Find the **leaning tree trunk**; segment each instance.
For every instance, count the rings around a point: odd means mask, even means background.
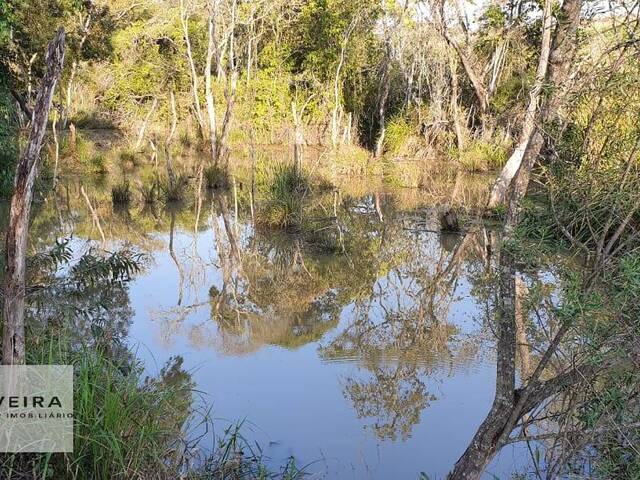
[[[530,100],[521,137],[516,148],[503,169],[492,190],[488,206],[493,208],[507,201],[509,190],[519,169],[524,172],[519,178],[520,188],[527,187],[531,169],[541,150],[544,143],[543,135],[536,125],[539,121],[546,123],[554,120],[557,116],[561,101],[563,86],[567,79],[576,45],[575,39],[583,0],[565,0],[558,16],[558,24],[555,30],[553,41],[549,46],[549,38],[551,15],[547,15],[548,7],[545,3],[545,18],[541,53],[535,85],[530,94]],[[538,114],[538,105],[545,79],[552,90],[543,101]]]
[[[26,253],[27,245],[29,220],[35,182],[40,164],[40,154],[54,91],[62,70],[64,60],[65,38],[64,28],[60,28],[55,38],[49,45],[46,60],[47,69],[37,96],[33,116],[32,127],[26,148],[20,158],[16,171],[14,190],[11,201],[9,219],[5,243],[5,260],[2,362],[7,365],[25,363],[25,343],[24,326]]]
[[[522,131],[516,148],[508,160],[495,183],[492,189],[488,207],[493,208],[505,202],[510,185],[521,164],[526,150],[533,135],[538,114],[539,99],[547,74],[548,61],[550,56],[552,19],[551,2],[547,0],[544,6],[541,52],[534,85],[529,93],[529,104],[526,113]]]
[[[499,292],[497,310],[497,324],[498,332],[496,378],[496,392],[493,404],[489,413],[478,429],[467,449],[456,463],[453,470],[449,475],[449,480],[466,480],[479,478],[499,448],[498,440],[502,435],[509,423],[515,403],[516,341],[515,298],[515,270],[513,256],[504,248],[500,255],[499,270]]]

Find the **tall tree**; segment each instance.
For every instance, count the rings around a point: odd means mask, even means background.
[[[4,364],[23,364],[25,360],[25,343],[24,324],[26,255],[29,221],[34,187],[40,164],[40,153],[45,133],[54,91],[60,77],[64,62],[65,44],[65,31],[62,27],[49,45],[46,58],[46,72],[36,99],[29,139],[25,150],[21,156],[16,171],[14,192],[12,196],[5,245],[4,299],[3,312],[3,333],[2,360]]]
[[[531,170],[544,144],[544,136],[539,124],[545,125],[554,121],[558,114],[563,94],[577,46],[577,32],[583,0],[565,0],[556,19],[557,23],[551,45],[543,38],[539,65],[535,83],[530,94],[529,103],[521,136],[517,146],[494,184],[489,201],[489,207],[493,208],[508,201],[509,190],[512,186],[520,191],[527,188]],[[549,93],[543,96],[540,104],[541,92],[545,82]],[[519,199],[521,194],[514,192],[513,198]],[[513,181],[517,174],[517,182]]]

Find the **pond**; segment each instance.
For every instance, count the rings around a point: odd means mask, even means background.
[[[246,203],[246,185],[237,184],[236,194],[211,192],[199,198],[176,205],[113,207],[105,181],[70,176],[36,208],[31,237],[36,249],[52,245],[56,238],[73,236],[72,245],[78,252],[92,244],[110,250],[126,245],[148,255],[142,272],[128,286],[127,304],[113,311],[117,325],[125,339],[153,376],[172,358],[180,357],[196,386],[198,400],[210,406],[217,433],[241,420],[243,436],[258,445],[275,466],[292,456],[314,478],[353,479],[419,478],[422,471],[431,479],[445,478],[491,407],[495,391],[495,339],[492,326],[492,278],[501,232],[469,220],[467,235],[438,233],[437,209],[454,188],[466,204],[476,202],[488,179],[483,177],[435,179],[423,189],[376,187],[347,178],[341,187],[314,197],[312,213],[319,219],[314,237],[262,228],[252,220],[253,208]],[[532,453],[523,444],[505,447],[487,469],[486,478],[509,478],[514,473],[527,471]],[[206,437],[201,446],[205,449],[214,442]],[[553,284],[553,274],[544,272]]]

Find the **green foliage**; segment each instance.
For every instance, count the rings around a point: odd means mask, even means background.
[[[507,14],[503,10],[501,6],[497,4],[490,4],[485,10],[481,16],[480,20],[483,28],[486,29],[499,29],[505,26],[507,19]]]
[[[413,134],[414,129],[403,116],[396,116],[389,121],[389,122],[386,126],[386,131],[384,140],[386,153],[395,154],[399,152],[409,138]]]
[[[4,49],[10,40],[11,32],[13,24],[14,19],[12,10],[11,5],[7,2],[0,2],[0,49]]]
[[[464,169],[470,172],[484,172],[492,170],[496,170],[502,167],[506,161],[508,156],[508,147],[502,142],[487,142],[480,140],[474,140],[463,150],[458,153],[458,161]]]
[[[544,177],[554,209],[558,224],[564,226],[567,233],[577,241],[596,252],[599,244],[608,245],[617,230],[628,222],[629,228],[623,228],[621,235],[611,246],[610,253],[618,252],[620,244],[628,250],[639,245],[633,230],[637,218],[637,206],[640,199],[640,166],[636,153],[640,130],[637,123],[637,117],[640,113],[640,89],[635,79],[630,83],[624,78],[617,79],[627,87],[586,93],[578,100],[572,113],[572,120],[556,142],[558,159],[544,171]],[[595,95],[602,96],[599,102],[595,100]],[[635,66],[629,73],[637,71]]]
[[[371,27],[379,14],[378,7],[368,2],[361,0],[352,1],[338,0],[314,0],[304,4],[288,35],[287,44],[291,50],[292,68],[294,74],[304,72],[309,75],[315,75],[322,83],[331,79],[340,54],[342,40],[351,23],[359,15],[358,24],[352,33],[353,43],[352,47],[347,53],[347,71],[359,55],[368,53],[357,50],[367,46],[373,39]]]
[[[74,278],[77,283],[83,285],[93,285],[104,281],[120,283],[121,282],[128,282],[132,277],[140,271],[143,258],[143,254],[138,254],[125,250],[113,252],[105,256],[97,256],[93,250],[89,250],[89,252],[82,256],[75,265],[70,268],[70,276]]]
[[[19,132],[17,122],[15,116],[14,105],[8,88],[5,84],[4,79],[0,79],[0,197],[8,197],[11,193],[15,167],[19,153],[19,147],[18,142]]]

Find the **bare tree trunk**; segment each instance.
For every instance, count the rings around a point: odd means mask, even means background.
[[[460,123],[458,106],[459,84],[457,72],[457,63],[452,55],[450,59],[451,87],[451,115],[453,118],[454,129],[456,136],[458,150],[461,151],[465,148],[464,135]]]
[[[217,48],[215,25],[216,17],[217,12],[215,2],[210,1],[209,5],[208,32],[208,42],[205,71],[205,93],[208,117],[209,121],[209,138],[211,146],[212,162],[217,165],[219,157],[217,137],[217,126],[216,119],[215,100],[213,96],[212,85],[212,77],[211,73],[213,56]]]
[[[357,24],[357,18],[355,18],[348,27],[344,35],[341,47],[338,66],[337,65],[334,81],[334,104],[332,114],[332,145],[334,149],[337,145],[339,137],[339,131],[340,127],[338,119],[338,112],[341,107],[340,92],[340,76],[345,60],[346,49],[348,44],[349,38],[353,30]]]
[[[493,404],[489,413],[478,429],[467,449],[455,465],[448,478],[452,480],[478,479],[497,450],[498,446],[495,440],[501,435],[510,416],[515,402],[514,394],[515,386],[515,362],[516,350],[515,333],[516,333],[514,308],[515,292],[515,285],[514,281],[515,273],[513,258],[505,249],[500,253],[499,272],[499,292],[496,318],[498,331],[496,378],[496,393]]]
[[[200,137],[204,137],[203,121],[199,97],[199,84],[192,52],[191,44],[189,35],[188,20],[188,14],[184,4],[184,0],[180,0],[180,15],[186,47],[187,56],[190,68],[191,84],[192,90],[194,111],[198,125]]]
[[[177,120],[178,122],[176,107],[175,95],[173,89],[170,92],[170,107],[172,116],[172,120],[170,132],[166,142],[168,148],[171,144],[177,128]]]
[[[589,382],[599,366],[591,365],[579,365],[544,382],[539,378],[555,353],[562,339],[569,329],[570,323],[566,322],[559,328],[524,387],[507,392],[506,386],[515,372],[515,350],[517,341],[516,316],[518,312],[517,287],[513,260],[508,252],[502,251],[500,258],[500,293],[498,302],[498,318],[501,326],[500,335],[498,347],[496,399],[490,412],[474,436],[468,448],[456,464],[449,477],[453,480],[478,479],[495,454],[505,443],[520,420],[530,411],[536,408],[549,397],[565,390],[572,384],[580,381]],[[565,0],[560,11],[560,19],[549,54],[548,67],[548,78],[552,87],[557,88],[566,80],[575,46],[575,35],[583,0]],[[519,203],[526,193],[531,170],[545,140],[539,129],[535,129],[523,154],[522,163],[515,176],[505,227],[505,233],[508,238],[519,221]],[[556,91],[552,93],[542,105],[540,117],[544,123],[556,117],[560,103]],[[549,11],[549,0],[546,1],[545,12]],[[507,367],[504,362],[511,358],[511,365]],[[507,336],[512,338],[507,346]]]
[[[515,309],[516,335],[517,347],[521,370],[520,375],[521,379],[526,380],[530,376],[531,370],[531,347],[528,342],[526,331],[528,320],[525,302],[526,295],[528,294],[528,288],[522,279],[518,276],[515,277]]]
[[[235,104],[236,93],[238,77],[238,73],[235,69],[232,71],[231,80],[225,96],[227,103],[220,134],[218,141],[219,157],[224,163],[226,168],[228,165],[229,155],[230,151],[227,142],[232,123],[233,111]]]
[[[386,45],[386,53],[383,66],[382,85],[378,105],[378,114],[379,130],[375,148],[375,157],[378,158],[382,156],[386,131],[385,122],[386,106],[389,93],[391,80],[390,75],[390,69],[391,47],[388,39]]]
[[[437,13],[438,29],[449,46],[453,48],[460,60],[468,79],[471,84],[478,102],[478,110],[479,116],[484,128],[484,124],[489,106],[489,95],[481,75],[476,70],[471,59],[467,53],[448,32],[444,12],[444,8],[445,0],[438,0]],[[461,24],[466,35],[468,35],[465,22],[461,20]]]
[[[294,165],[297,171],[302,171],[302,166],[303,154],[305,141],[304,132],[304,112],[316,94],[311,94],[305,101],[301,108],[298,109],[297,100],[292,101],[291,106],[292,114],[294,125]]]
[[[543,137],[536,125],[539,120],[545,122],[553,120],[557,114],[560,99],[557,90],[566,79],[571,62],[571,54],[575,47],[575,33],[579,19],[582,0],[565,0],[558,16],[560,20],[555,30],[553,44],[551,40],[551,28],[552,17],[549,2],[545,2],[541,53],[535,83],[531,91],[523,128],[518,144],[495,183],[490,196],[488,207],[493,208],[507,201],[509,190],[518,171],[524,166],[522,180],[527,186],[530,172],[543,144]],[[538,108],[545,80],[554,89],[544,100],[539,112]]]
[[[30,135],[25,151],[21,156],[17,167],[5,243],[5,254],[2,363],[6,365],[25,364],[24,316],[25,312],[26,253],[28,238],[29,220],[35,182],[40,164],[40,154],[54,91],[63,67],[65,46],[65,33],[62,27],[49,45],[46,60],[47,69],[37,96]]]
[[[297,172],[301,171],[303,154],[304,138],[304,128],[302,122],[302,112],[299,113],[295,100],[291,105],[293,121],[294,123],[294,165]]]
[[[92,220],[98,231],[100,235],[103,246],[106,242],[106,238],[103,230],[101,226],[100,219],[96,210],[93,206],[83,186],[80,186],[80,191],[86,203],[92,218]]]
[[[54,161],[53,184],[53,189],[55,189],[57,184],[58,178],[59,151],[59,143],[57,133],[57,128],[58,112],[54,110],[53,118],[52,123],[52,131],[54,143]]]
[[[66,128],[72,103],[73,83],[77,72],[78,64],[77,58],[73,60],[66,91],[66,102],[64,110],[64,115],[62,125],[63,130]],[[79,43],[78,52],[81,52],[88,35],[91,21],[91,9],[85,20],[80,19],[82,31],[82,36]]]
[[[141,146],[143,141],[145,132],[149,121],[154,112],[157,105],[157,98],[154,97],[151,107],[145,118],[141,127],[139,131],[137,139],[133,149],[137,150]]]
[[[486,117],[489,105],[489,99],[486,87],[485,86],[480,75],[476,72],[470,59],[464,51],[452,37],[448,33],[445,27],[443,25],[442,32],[444,37],[448,44],[454,49],[460,60],[466,74],[473,88],[476,97],[478,101],[479,115],[483,122]]]
[[[344,128],[343,132],[342,143],[346,145],[350,145],[352,141],[351,139],[352,137],[352,133],[353,115],[350,111],[347,115],[347,123]]]
[[[33,64],[37,57],[37,53],[34,53],[29,60],[28,64],[27,77],[27,92],[26,103],[29,104],[32,99],[32,72]],[[29,117],[33,116],[31,114]]]
[[[488,87],[488,96],[492,97],[495,92],[501,73],[506,57],[507,46],[507,42],[503,41],[502,43],[499,43],[494,52],[491,64],[491,76]]]

